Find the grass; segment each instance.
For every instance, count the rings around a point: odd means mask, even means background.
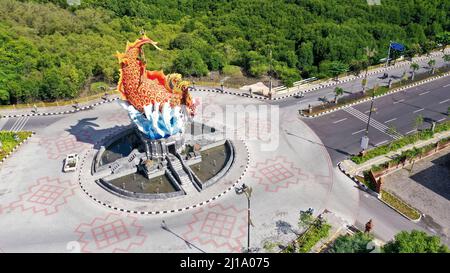
[[[293,244],[290,244],[281,252],[286,253],[292,253],[296,252],[301,253],[307,253],[321,240],[328,237],[329,233],[331,229],[331,225],[327,224],[324,220],[316,219],[303,234],[300,235]]]
[[[376,190],[375,184],[374,186],[373,183],[371,183],[369,176],[369,172],[367,171],[364,172],[364,177],[359,176],[355,176],[358,181],[362,183],[366,186],[373,191],[377,191]]]
[[[386,191],[385,190],[381,190],[381,199],[399,211],[412,220],[418,220],[420,217],[420,213],[405,202],[400,199],[393,194]]]
[[[0,131],[0,140],[2,144],[2,146],[0,149],[0,160],[1,160],[7,156],[18,144],[31,135],[32,133],[27,131],[14,133],[15,132],[4,131]],[[16,140],[13,135],[17,135],[18,139]]]
[[[364,156],[360,155],[356,155],[351,157],[352,161],[357,164],[361,164],[371,159],[379,156],[384,155],[392,151],[396,151],[410,144],[413,144],[419,141],[431,139],[435,133],[439,133],[450,130],[450,121],[447,121],[436,125],[434,133],[429,129],[424,130],[416,133],[412,135],[405,136],[399,139],[392,142],[372,149],[368,151]]]

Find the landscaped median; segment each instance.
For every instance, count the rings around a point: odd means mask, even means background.
[[[4,161],[5,159],[11,155],[13,151],[14,151],[24,142],[30,137],[32,136],[33,132],[26,131],[20,132],[19,132],[0,131],[0,163]]]
[[[357,164],[361,164],[373,158],[380,156],[385,155],[390,152],[398,150],[410,144],[412,144],[422,140],[427,140],[433,138],[436,133],[446,132],[450,130],[450,121],[447,121],[436,125],[434,131],[430,129],[426,129],[418,132],[414,134],[403,137],[400,139],[378,147],[372,149],[368,151],[363,155],[356,155],[351,157],[352,161]]]
[[[306,253],[310,252],[317,243],[323,239],[328,237],[332,226],[327,223],[324,219],[318,217],[312,221],[306,231],[300,235],[297,239],[286,247],[281,253]]]
[[[415,221],[419,220],[421,216],[419,212],[414,208],[409,205],[405,202],[396,196],[394,194],[384,190],[381,190],[380,195],[380,199],[388,205],[402,214],[409,219],[413,221]]]
[[[434,131],[427,129],[410,136],[406,136],[390,143],[370,150],[363,155],[358,155],[351,157],[351,160],[346,160],[338,164],[339,168],[348,176],[368,191],[377,195],[379,199],[407,218],[413,221],[418,221],[421,216],[420,212],[399,198],[394,194],[383,189],[384,177],[409,166],[412,170],[415,162],[441,151],[450,147],[450,120],[435,126]]]

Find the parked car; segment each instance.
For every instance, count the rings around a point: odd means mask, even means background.
[[[68,155],[67,155],[64,161],[64,166],[63,168],[64,172],[72,172],[76,170],[79,159],[78,155],[76,154],[70,154]]]

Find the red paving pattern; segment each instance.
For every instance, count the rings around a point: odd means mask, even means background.
[[[198,243],[203,246],[209,246],[214,248],[213,252],[242,252],[242,247],[246,244],[245,240],[247,232],[247,209],[238,210],[235,206],[224,206],[220,204],[210,205],[199,209],[193,216],[192,220],[187,224],[188,230],[182,236],[187,242],[194,244]]]
[[[82,223],[75,229],[75,233],[80,235],[78,242],[82,245],[81,252],[129,252],[134,247],[142,246],[144,243],[147,237],[142,231],[143,226],[138,223],[138,219],[130,216],[111,213],[104,217],[96,217],[89,223]]]
[[[19,196],[19,200],[10,203],[5,209],[13,210],[18,209],[22,211],[31,211],[35,214],[42,213],[47,216],[57,213],[60,207],[65,205],[69,197],[73,196],[77,185],[68,180],[61,180],[58,178],[42,177],[37,179],[36,183],[29,187],[27,191]]]
[[[90,146],[88,143],[92,143],[92,139],[90,135],[87,131],[83,131],[75,136],[66,132],[63,132],[56,136],[52,137],[40,137],[39,145],[44,147],[46,151],[48,159],[55,160],[59,160],[65,158],[67,154],[76,153],[80,154],[81,153]]]
[[[299,184],[300,180],[305,181],[311,176],[304,172],[299,168],[295,167],[294,162],[288,161],[286,157],[282,156],[277,156],[276,158],[270,159],[257,163],[250,172],[253,178],[257,180],[260,185],[264,186],[264,190],[267,192],[277,192],[281,189],[287,189],[291,185]]]

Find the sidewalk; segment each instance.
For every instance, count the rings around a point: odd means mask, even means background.
[[[341,162],[341,167],[344,171],[346,173],[353,176],[362,175],[363,171],[370,169],[374,165],[379,165],[389,161],[397,155],[399,155],[404,151],[409,150],[415,147],[418,148],[425,146],[429,144],[435,143],[444,138],[450,137],[450,131],[440,133],[436,133],[433,138],[427,140],[419,141],[413,144],[410,144],[396,151],[389,152],[388,154],[376,157],[369,160],[359,165],[348,159]]]

